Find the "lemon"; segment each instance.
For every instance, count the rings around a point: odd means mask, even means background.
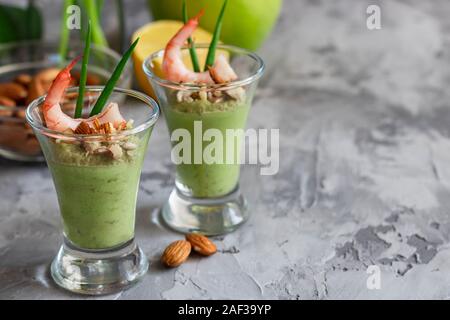
[[[154,98],[156,97],[153,90],[142,67],[143,62],[153,53],[164,48],[171,38],[182,28],[183,24],[181,21],[169,20],[159,20],[159,21],[148,23],[137,30],[132,37],[132,43],[140,36],[140,40],[134,51],[133,56],[135,72],[138,83],[142,90]],[[210,43],[212,36],[212,34],[198,27],[193,34],[193,38],[196,43]],[[160,77],[163,77],[162,66],[162,59],[153,60],[154,66],[154,73]],[[206,60],[207,50],[197,50],[200,66],[202,68]],[[192,64],[190,56],[188,52],[184,50],[183,55],[183,60],[186,66],[190,67],[192,70]]]

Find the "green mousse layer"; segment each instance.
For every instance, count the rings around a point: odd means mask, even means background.
[[[216,129],[220,131],[223,137],[223,142],[222,146],[224,159],[226,159],[228,153],[232,151],[235,156],[232,164],[227,164],[225,160],[220,164],[208,164],[204,163],[198,164],[194,164],[194,160],[189,164],[181,164],[176,166],[177,179],[177,183],[183,185],[180,187],[195,197],[204,198],[216,197],[225,195],[234,190],[238,183],[239,178],[240,166],[237,160],[239,156],[241,140],[236,139],[234,144],[227,143],[226,132],[227,129],[244,129],[249,111],[249,106],[244,103],[239,103],[235,101],[230,101],[218,103],[214,103],[207,101],[196,100],[192,102],[185,102],[177,103],[165,109],[164,111],[167,123],[171,134],[176,129],[185,129],[189,131],[192,141],[194,141],[194,122],[201,121],[202,127],[201,134],[203,135],[206,130],[211,129]],[[210,142],[202,142],[202,150],[204,150]],[[191,154],[193,158],[194,152],[194,143],[192,143]]]
[[[131,140],[135,147],[132,151],[123,150],[123,154],[119,158],[113,159],[109,153],[101,154],[88,153],[83,145],[77,145],[51,142],[50,146],[53,157],[48,162],[54,181],[63,220],[65,236],[76,246],[87,249],[105,249],[120,245],[130,240],[134,237],[136,202],[142,164],[145,154],[147,143],[150,133],[139,139],[134,136]]]

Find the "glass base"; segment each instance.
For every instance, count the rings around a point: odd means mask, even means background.
[[[218,198],[195,198],[184,195],[175,187],[162,210],[162,217],[164,221],[170,228],[183,233],[200,233],[209,236],[221,235],[234,231],[248,219],[249,215],[247,201],[238,189],[228,195]]]
[[[115,293],[119,292],[131,286],[140,280],[146,273],[148,269],[148,261],[146,257],[139,247],[135,244],[134,239],[119,247],[106,250],[85,250],[74,247],[66,238],[65,242],[59,251],[51,266],[51,274],[55,282],[63,288],[76,293],[92,295],[99,295]]]

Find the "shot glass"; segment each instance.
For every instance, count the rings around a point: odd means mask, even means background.
[[[249,215],[247,201],[240,191],[239,184],[242,140],[257,83],[264,70],[264,63],[258,55],[241,48],[225,45],[219,45],[216,54],[226,55],[238,76],[238,80],[224,84],[203,85],[184,83],[176,83],[163,78],[161,68],[164,50],[154,53],[144,61],[143,68],[153,88],[162,110],[170,133],[172,146],[172,160],[176,166],[175,186],[167,202],[162,209],[162,217],[169,227],[184,233],[196,232],[208,235],[216,235],[232,232],[247,220]],[[200,57],[205,56],[209,46],[200,44],[195,46]],[[182,48],[182,56],[189,59],[188,48]]]

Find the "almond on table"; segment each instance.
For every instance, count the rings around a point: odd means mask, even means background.
[[[215,244],[209,239],[205,236],[198,234],[192,233],[185,235],[186,239],[191,245],[193,250],[198,253],[204,256],[209,256],[217,252],[217,248]]]
[[[172,242],[164,251],[161,257],[161,262],[168,267],[178,267],[187,260],[192,250],[204,256],[209,256],[217,252],[217,248],[215,244],[205,236],[198,234],[191,233],[186,235],[186,240],[180,240]]]
[[[190,254],[191,250],[191,246],[190,242],[183,240],[179,240],[170,244],[165,250],[161,258],[161,262],[168,267],[177,267],[186,261]]]

